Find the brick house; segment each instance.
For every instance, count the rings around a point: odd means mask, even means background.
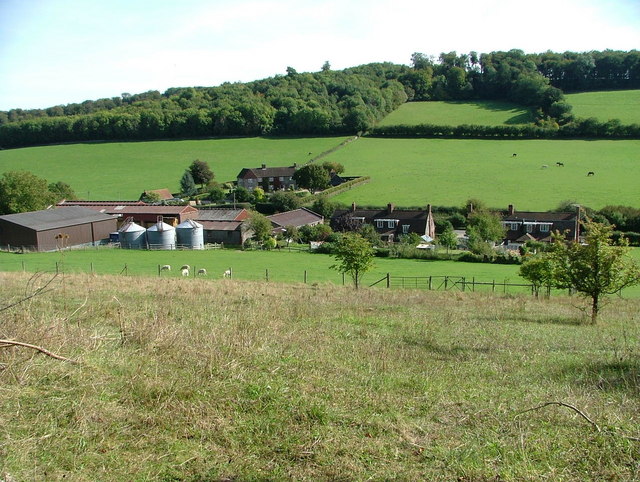
[[[507,249],[512,250],[516,250],[523,246],[527,241],[551,242],[551,234],[557,231],[564,234],[567,240],[575,241],[579,241],[579,209],[574,212],[536,212],[516,211],[513,205],[509,205],[508,211],[502,216],[502,223],[506,231],[503,246]]]
[[[292,177],[297,169],[297,163],[289,167],[267,167],[265,163],[259,168],[243,168],[237,176],[237,186],[252,190],[260,186],[266,192],[271,192],[279,190],[286,190],[290,188],[296,189],[296,184]]]
[[[354,231],[364,224],[372,225],[383,241],[392,242],[399,240],[400,236],[404,234],[415,233],[421,236],[426,235],[433,239],[435,235],[435,227],[430,205],[424,210],[414,210],[396,209],[394,205],[389,203],[386,209],[358,209],[354,202],[350,209],[340,209],[335,211],[329,223],[334,231]]]

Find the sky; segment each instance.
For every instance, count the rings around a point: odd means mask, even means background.
[[[170,87],[213,86],[226,82],[246,82],[284,74],[289,66],[300,72],[317,72],[327,60],[333,69],[337,70],[373,62],[390,62],[409,65],[412,53],[417,52],[436,57],[442,52],[456,51],[462,53],[520,49],[527,53],[601,50],[610,49],[627,51],[640,48],[640,0],[630,0],[227,0],[0,0],[0,110],[40,108],[156,90],[163,92]]]

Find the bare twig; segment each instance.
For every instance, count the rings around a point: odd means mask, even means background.
[[[46,289],[54,280],[57,276],[57,274],[54,274],[51,279],[50,279],[42,286],[33,291],[31,294],[25,296],[19,300],[8,305],[0,307],[0,312],[5,311],[26,301],[34,297],[49,291],[51,291],[54,289]]]
[[[15,341],[11,340],[0,339],[0,348],[5,348],[9,346],[19,346],[34,349],[48,356],[59,360],[68,362],[74,364],[78,364],[78,362],[74,360],[55,354],[50,351],[38,346],[22,342]]]
[[[528,412],[538,410],[551,405],[555,405],[562,406],[568,408],[572,410],[578,414],[588,422],[597,432],[601,432],[601,430],[597,423],[592,420],[583,412],[574,406],[563,402],[552,401],[550,402],[546,402],[540,405],[520,412],[516,414],[516,417]]]
[[[85,306],[88,300],[88,296],[86,296],[84,301],[81,306],[78,307],[75,311],[65,318],[64,317],[63,321],[67,321],[71,319],[77,312]]]

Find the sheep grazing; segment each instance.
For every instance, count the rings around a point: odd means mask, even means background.
[[[207,270],[204,268],[200,268],[199,270],[198,268],[197,274],[202,276],[206,276],[207,274]]]
[[[189,270],[190,269],[182,268],[181,271],[182,276],[184,277],[188,277],[190,273]]]
[[[164,265],[160,267],[161,271],[171,271],[171,266],[169,265]]]
[[[231,278],[231,269],[227,269],[223,274],[223,277],[226,278]]]
[[[593,176],[596,174],[592,171],[589,171],[587,174],[587,176]]]
[[[564,167],[564,163],[562,162],[556,162],[556,165],[559,167]]]
[[[548,167],[548,165],[544,164],[546,165],[542,165],[541,168],[542,169],[547,169]]]
[[[181,266],[181,270],[189,270],[191,269],[190,265],[186,264]]]
[[[517,157],[517,153],[513,153],[512,156],[513,157]]]

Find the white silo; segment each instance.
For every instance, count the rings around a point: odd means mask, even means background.
[[[193,249],[204,249],[204,238],[203,225],[194,221],[189,219],[180,224],[176,227],[177,241],[178,246],[182,248]]]
[[[174,250],[176,247],[176,231],[174,227],[159,220],[157,223],[147,229],[147,241],[149,249],[170,250]]]
[[[125,222],[118,231],[121,248],[128,249],[142,249],[146,247],[146,232],[145,228],[133,222]]]

